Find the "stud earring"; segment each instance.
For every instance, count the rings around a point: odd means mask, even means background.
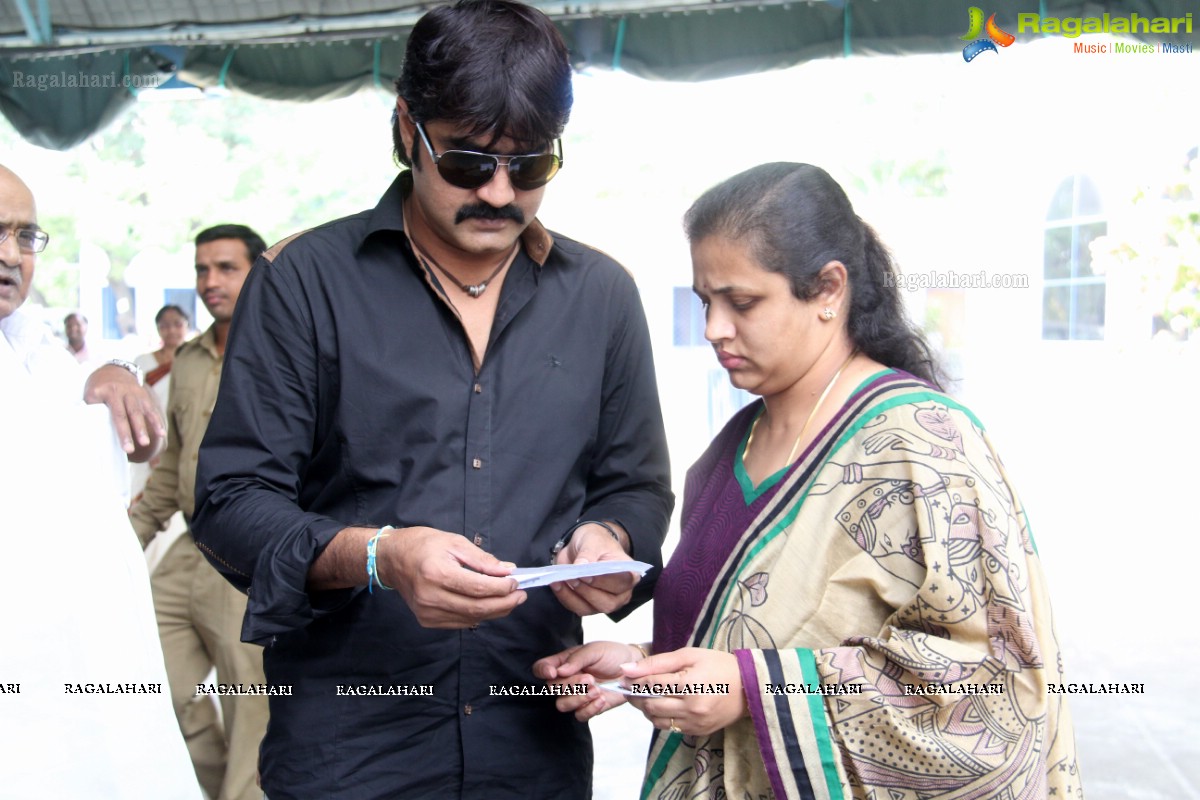
[[[829,307],[826,307],[822,313],[823,318],[827,321],[832,320],[836,315],[836,311]]]

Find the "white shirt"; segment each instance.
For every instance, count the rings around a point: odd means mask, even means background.
[[[197,800],[202,797],[172,709],[145,564],[119,495],[129,479],[106,405],[84,405],[78,366],[42,325],[19,311],[0,321],[0,465],[0,546],[7,567],[0,585],[0,793],[0,798],[95,797],[110,800]]]

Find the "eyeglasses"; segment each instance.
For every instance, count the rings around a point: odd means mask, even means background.
[[[5,227],[0,227],[0,245],[9,239],[10,235],[15,234],[20,250],[32,253],[41,253],[49,242],[49,235],[40,229],[32,227],[25,227],[13,229]]]
[[[555,176],[563,164],[561,139],[555,139],[556,153],[547,153],[524,155],[495,155],[462,150],[447,150],[439,154],[435,152],[422,124],[414,121],[415,126],[431,156],[440,176],[451,185],[465,189],[477,189],[487,184],[496,174],[500,166],[507,167],[510,183],[518,190],[529,191],[542,187]]]

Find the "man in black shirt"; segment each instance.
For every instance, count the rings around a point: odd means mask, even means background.
[[[580,614],[622,614],[649,597],[650,582],[627,573],[546,589],[517,590],[511,567],[633,557],[657,565],[673,499],[646,320],[632,279],[618,264],[595,250],[545,230],[535,218],[548,182],[562,164],[561,135],[572,101],[568,53],[552,22],[533,8],[504,0],[466,0],[423,16],[410,37],[392,125],[397,158],[407,166],[374,209],[308,231],[269,250],[245,285],[231,332],[219,399],[200,454],[194,534],[197,544],[230,581],[250,592],[243,639],[265,643],[264,665],[271,696],[271,723],[261,750],[262,784],[269,798],[588,798],[591,790],[591,748],[586,726],[555,710],[553,699],[495,689],[533,683],[533,661],[581,641]]]

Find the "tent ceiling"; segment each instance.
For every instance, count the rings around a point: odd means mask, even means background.
[[[194,83],[278,98],[316,98],[347,94],[368,85],[388,87],[399,69],[408,30],[431,4],[369,0],[0,0],[0,110],[23,136],[43,146],[65,149],[86,139],[133,101],[137,85],[155,85],[174,74]],[[595,0],[581,4],[533,2],[553,18],[567,40],[576,65],[620,68],[647,78],[697,80],[790,66],[807,60],[853,54],[953,52],[962,48],[970,0]],[[1034,11],[1057,17],[1140,14],[1144,17],[1180,17],[1194,10],[1194,0],[1110,0],[1088,3],[1071,0],[991,0],[984,9],[1015,34],[1016,14]],[[1195,33],[1170,39],[1200,44]]]
[[[302,17],[314,18],[337,17],[366,13],[392,11],[398,7],[394,0],[206,0],[199,2],[192,0],[161,0],[153,3],[137,0],[53,0],[47,4],[53,26],[66,29],[105,30],[130,29],[187,24],[241,23]],[[20,2],[10,0],[6,6],[0,6],[0,33],[9,34],[24,30],[25,26]],[[37,12],[37,0],[24,0],[30,11]],[[418,4],[407,4],[412,9]]]

